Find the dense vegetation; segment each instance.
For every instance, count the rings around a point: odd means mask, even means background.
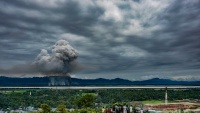
[[[16,109],[20,107],[35,106],[33,107],[37,108],[41,107],[41,104],[46,104],[50,106],[55,108],[59,106],[61,104],[66,105],[67,108],[80,108],[87,107],[94,108],[99,107],[106,104],[112,104],[118,102],[142,101],[145,100],[164,100],[165,90],[143,89],[127,89],[121,90],[123,89],[95,90],[69,90],[71,89],[65,90],[44,89],[42,90],[0,90],[0,109],[8,109],[6,108]],[[168,90],[168,99],[171,100],[194,99],[200,99],[200,89],[189,89],[187,90]],[[91,101],[91,103],[83,103],[86,101]],[[87,97],[87,95],[93,95],[93,97]]]

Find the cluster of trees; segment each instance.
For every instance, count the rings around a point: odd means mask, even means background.
[[[113,89],[115,90],[99,90],[99,92],[98,93],[101,98],[101,101],[104,103],[122,102],[138,101],[151,100],[164,100],[165,94],[165,90],[151,89],[127,89],[123,90],[117,89]],[[200,89],[184,89],[186,90],[179,89],[181,90],[173,89],[169,89],[168,92],[168,100],[174,100],[191,99],[200,99]]]
[[[23,108],[29,106],[33,106],[36,108],[40,108],[41,104],[45,103],[54,108],[55,108],[61,104],[59,103],[63,103],[63,105],[66,105],[66,108],[94,108],[98,107],[103,104],[110,104],[118,102],[128,102],[133,101],[154,100],[164,100],[165,90],[143,89],[119,89],[91,90],[69,90],[71,89],[64,90],[44,89],[42,90],[17,90],[19,91],[11,90],[0,90],[0,109],[8,109],[6,108],[16,109],[20,107]],[[200,99],[200,89],[189,89],[187,90],[168,90],[168,99],[171,100],[194,99]]]
[[[56,109],[55,111],[52,111],[50,106],[46,104],[42,104],[41,107],[42,110],[37,112],[40,113],[101,113],[101,109],[96,109],[92,108],[84,107],[80,109],[76,109],[69,111],[71,110],[67,110],[65,105],[64,104],[60,104]]]

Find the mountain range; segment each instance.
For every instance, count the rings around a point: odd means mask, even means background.
[[[86,79],[74,78],[54,76],[52,78],[51,76],[47,77],[42,77],[24,78],[15,78],[0,76],[0,86],[96,86],[115,85],[200,85],[200,81],[178,81],[166,79],[155,78],[147,80],[139,81],[132,81],[124,79],[119,78],[111,79],[97,78],[99,79]]]
[[[82,85],[200,85],[200,81],[176,81],[168,79],[163,79],[155,78],[147,80],[139,81],[132,81],[124,79],[119,78],[111,79],[97,78],[99,79],[82,79],[72,78],[72,85],[79,85],[77,86]]]

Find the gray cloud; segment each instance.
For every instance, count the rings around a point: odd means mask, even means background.
[[[191,1],[187,0],[169,0],[165,1],[157,0],[154,1],[150,0],[106,1],[96,1],[88,0],[84,1],[60,0],[51,0],[48,2],[41,0],[28,1],[24,0],[1,0],[0,5],[0,67],[5,68],[12,67],[12,65],[23,64],[26,62],[32,62],[39,52],[41,48],[47,49],[49,52],[51,46],[58,40],[63,39],[67,40],[73,47],[79,51],[80,57],[76,61],[85,66],[92,67],[75,73],[73,73],[79,77],[88,77],[93,76],[90,78],[101,77],[107,77],[111,78],[120,77],[125,77],[129,79],[142,79],[141,76],[145,77],[156,73],[156,77],[171,77],[177,75],[178,70],[178,75],[184,77],[188,75],[188,79],[196,78],[200,65],[199,51],[200,49],[199,39],[200,35],[200,13],[199,0],[195,0]],[[161,72],[163,71],[167,72],[164,74]],[[182,70],[188,70],[186,72]]]

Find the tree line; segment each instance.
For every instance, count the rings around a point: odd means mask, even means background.
[[[90,108],[94,108],[107,104],[119,103],[135,101],[152,100],[164,100],[165,92],[165,90],[151,89],[117,89],[85,90],[71,90],[69,89],[63,90],[47,89],[45,89],[40,90],[0,90],[0,109],[5,109],[9,108],[14,109],[22,108],[30,106],[34,106],[36,108],[40,108],[42,104],[46,104],[54,108],[58,107],[61,103],[67,107],[65,108],[84,108],[88,107]],[[168,99],[171,100],[194,99],[200,99],[200,89],[195,89],[179,90],[173,89],[175,90],[168,90]],[[93,95],[92,97],[86,95]],[[85,101],[88,101],[92,103],[88,103]]]

